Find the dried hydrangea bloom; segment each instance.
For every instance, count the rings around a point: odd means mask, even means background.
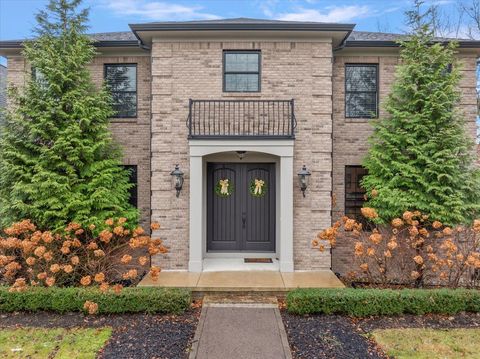
[[[130,263],[132,259],[132,257],[133,256],[127,254],[123,255],[120,261],[122,262],[120,263],[126,264]]]
[[[82,277],[80,281],[80,284],[83,286],[87,286],[91,284],[91,276],[87,275],[87,276]]]
[[[378,218],[378,214],[374,208],[367,207],[363,207],[362,209],[361,207],[361,212],[364,217],[368,219],[374,219]]]
[[[94,302],[90,301],[86,301],[83,306],[86,311],[91,315],[96,314],[98,311],[98,304]]]
[[[419,265],[422,265],[424,262],[424,260],[422,256],[418,255],[414,257],[413,258],[414,262]]]
[[[391,221],[391,225],[396,228],[402,227],[404,224],[403,220],[399,218],[395,218]]]
[[[102,272],[95,274],[94,279],[95,282],[100,283],[105,281],[105,274]]]
[[[103,250],[99,249],[98,249],[94,251],[94,256],[97,257],[103,257],[105,256],[105,252]]]

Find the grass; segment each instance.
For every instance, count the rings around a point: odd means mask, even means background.
[[[449,330],[414,328],[416,329],[388,329],[376,330],[372,332],[373,337],[387,354],[398,359],[409,358],[423,359],[448,358],[480,358],[478,346],[480,342],[480,329],[447,329]]]
[[[76,358],[82,359],[95,358],[97,353],[104,345],[111,335],[112,331],[110,328],[78,328],[70,329],[56,328],[52,329],[40,328],[25,328],[21,329],[0,329],[0,358],[54,358],[58,359],[63,358],[67,359]]]

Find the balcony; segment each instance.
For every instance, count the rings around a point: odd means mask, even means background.
[[[187,125],[189,132],[189,139],[293,139],[296,125],[294,110],[294,100],[197,100],[189,99],[189,113],[187,121]]]

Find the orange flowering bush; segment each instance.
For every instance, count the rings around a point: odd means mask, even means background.
[[[329,245],[333,248],[340,238],[351,244],[354,255],[356,269],[349,273],[349,277],[353,280],[360,280],[375,284],[394,284],[420,286],[427,284],[432,285],[442,285],[454,288],[461,286],[474,287],[479,286],[480,276],[480,220],[475,220],[471,226],[459,226],[452,228],[444,225],[438,221],[431,222],[428,216],[416,211],[406,211],[401,218],[394,218],[389,225],[377,225],[370,231],[365,230],[362,224],[351,218],[344,217],[329,228],[320,232],[312,242],[313,246],[322,251]],[[367,220],[371,221],[378,217],[377,212],[372,208],[362,208],[362,214]]]
[[[105,222],[105,227],[97,234],[95,226],[91,225],[84,228],[76,223],[70,223],[61,232],[40,231],[29,219],[14,224],[4,230],[5,236],[0,237],[0,283],[11,285],[11,291],[23,291],[29,286],[97,286],[103,291],[113,290],[116,294],[122,289],[122,285],[117,283],[126,280],[133,281],[137,280],[142,269],[148,262],[147,256],[137,254],[141,251],[150,255],[163,254],[168,252],[161,239],[146,235],[144,229],[140,227],[130,230],[125,218],[109,219]],[[86,303],[85,310],[90,313],[97,311],[95,303]],[[160,270],[156,267],[151,268],[152,277],[157,278]],[[159,229],[158,224],[154,223],[151,228]]]

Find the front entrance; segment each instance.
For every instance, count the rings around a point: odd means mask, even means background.
[[[275,211],[276,207],[275,200],[275,164],[271,163],[207,163],[207,251],[248,252],[275,252]],[[228,180],[228,188],[225,187],[225,180]],[[263,180],[263,185],[258,182]],[[222,192],[222,182],[224,187]]]

